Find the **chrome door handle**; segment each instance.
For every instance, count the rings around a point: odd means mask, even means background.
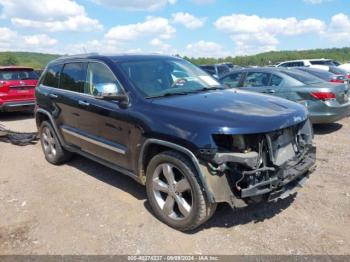
[[[51,93],[50,92],[49,97],[54,99],[58,98],[58,95],[56,94]]]
[[[85,101],[80,100],[78,101],[79,105],[84,106],[88,106],[91,104]]]

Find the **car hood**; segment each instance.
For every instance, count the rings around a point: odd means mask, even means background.
[[[152,103],[153,113],[156,109],[161,115],[159,119],[165,118],[170,123],[178,128],[186,130],[190,127],[210,129],[212,133],[237,134],[260,133],[273,131],[297,124],[307,119],[308,113],[304,107],[296,103],[281,98],[250,92],[233,89],[228,90],[218,90],[207,92],[152,99]]]

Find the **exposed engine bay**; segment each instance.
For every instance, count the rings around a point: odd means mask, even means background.
[[[291,181],[300,182],[309,172],[315,165],[315,148],[312,144],[313,133],[311,124],[308,120],[297,125],[269,133],[261,134],[237,135],[214,135],[213,138],[218,148],[217,152],[208,163],[209,169],[212,174],[221,175],[225,175],[232,191],[236,197],[256,202],[265,198],[269,200],[276,198],[286,192],[288,188],[295,187]]]

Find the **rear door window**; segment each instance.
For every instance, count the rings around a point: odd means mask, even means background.
[[[56,65],[52,65],[48,67],[42,81],[42,84],[49,87],[58,88],[59,82],[60,73],[62,66],[57,64]]]
[[[234,88],[239,86],[241,78],[243,74],[243,72],[238,72],[240,73],[234,73],[227,76],[222,79],[221,82],[225,85],[226,85],[231,88]]]
[[[276,75],[272,74],[271,78],[270,85],[271,86],[275,87],[280,86],[283,80],[282,78]]]
[[[246,87],[259,87],[268,86],[269,84],[270,73],[259,72],[249,72],[245,78],[243,86]]]
[[[84,89],[86,78],[86,65],[83,63],[78,62],[80,63],[68,63],[64,65],[60,79],[60,88],[66,90],[82,93],[84,93]]]

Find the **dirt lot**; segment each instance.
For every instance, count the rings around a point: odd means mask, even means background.
[[[264,204],[233,211],[226,205],[221,205],[212,219],[200,229],[190,233],[177,232],[158,221],[152,214],[148,205],[144,188],[131,179],[82,157],[76,157],[71,163],[59,167],[53,166],[46,162],[39,144],[23,147],[19,147],[0,142],[0,254],[350,254],[350,118],[335,124],[315,127],[315,141],[318,149],[317,170],[294,200],[290,198],[275,204]],[[19,131],[36,131],[35,123],[30,114],[0,114],[0,123]]]

